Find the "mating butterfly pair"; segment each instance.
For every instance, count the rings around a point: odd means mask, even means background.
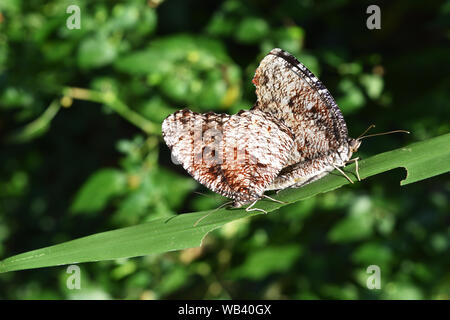
[[[163,138],[171,150],[172,154],[195,179],[213,191],[232,199],[234,208],[251,203],[247,211],[262,209],[249,209],[263,196],[265,191],[300,187],[321,178],[333,170],[345,165],[360,145],[360,140],[349,138],[345,121],[334,99],[322,83],[306,67],[290,54],[276,47],[261,62],[252,81],[256,87],[257,101],[251,110],[240,112],[234,115],[210,113],[201,114],[187,110],[180,110],[167,117],[162,124]]]

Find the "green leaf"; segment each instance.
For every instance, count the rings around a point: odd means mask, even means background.
[[[360,79],[361,84],[366,88],[367,94],[371,99],[378,99],[383,91],[383,88],[384,84],[383,79],[381,76],[374,74],[365,74],[367,75],[362,75]]]
[[[183,105],[191,105],[208,110],[218,107],[226,107],[234,103],[240,95],[240,70],[226,54],[220,42],[201,37],[193,37],[185,35],[177,35],[153,41],[147,48],[118,58],[113,64],[116,69],[131,75],[146,75],[148,84],[161,92],[164,97],[169,97],[174,101]]]
[[[199,246],[207,233],[232,221],[246,217],[250,217],[259,213],[250,214],[243,209],[223,209],[212,212],[199,212],[178,215],[171,218],[161,218],[142,224],[126,228],[100,233],[41,249],[31,251],[8,258],[0,262],[0,273],[11,271],[84,262],[106,260],[147,255]],[[402,148],[380,154],[359,162],[360,166],[360,175],[362,179],[399,167],[407,167],[408,174],[406,179],[401,182],[402,185],[414,182],[450,171],[450,133],[427,140],[413,144]],[[349,183],[341,174],[333,172],[322,179],[299,189],[286,189],[278,194],[277,198],[287,203],[291,203],[311,197],[319,193],[330,191]],[[261,200],[258,204],[258,208],[264,209],[269,212],[286,205],[265,200]],[[355,166],[353,164],[345,168],[348,175],[354,177]],[[98,192],[102,188],[98,189],[92,191]]]
[[[391,286],[387,287],[385,291],[383,291],[383,299],[392,300],[419,300],[423,299],[423,294],[420,289],[412,284],[405,281],[396,281],[396,284]]]
[[[391,250],[387,245],[376,243],[370,242],[362,245],[358,247],[356,251],[352,255],[352,260],[362,265],[366,265],[375,264],[383,267],[383,269],[388,266],[388,265],[391,260],[393,255]]]
[[[158,286],[158,291],[161,295],[165,295],[166,294],[174,291],[180,287],[184,284],[190,279],[189,274],[186,268],[178,267],[168,274],[164,276]]]
[[[109,39],[104,36],[94,36],[96,37],[86,38],[81,44],[78,53],[78,63],[81,68],[86,69],[94,68],[103,66],[108,64],[112,62],[116,58],[117,52],[117,48]]]
[[[341,220],[332,228],[328,234],[329,239],[333,242],[344,242],[358,240],[369,237],[372,233],[375,220],[374,218],[371,199],[367,196],[362,196],[353,201],[350,210],[350,215],[347,217]]]
[[[344,113],[349,114],[355,111],[363,106],[365,102],[365,98],[360,88],[351,80],[346,78],[342,80],[339,84],[339,88],[344,94],[336,100],[339,106],[340,106]]]
[[[364,215],[360,215],[352,216],[346,218],[340,221],[332,228],[328,234],[329,239],[333,242],[346,242],[358,240],[369,237],[372,233],[373,221],[371,218],[370,213],[365,213]]]
[[[71,207],[71,211],[76,213],[81,212],[94,212],[103,209],[111,197],[120,193],[125,187],[126,181],[125,176],[121,171],[113,169],[101,169],[93,174],[81,188],[78,192]]]
[[[305,37],[303,29],[297,26],[288,26],[290,27],[283,26],[283,27],[275,31],[275,35],[276,43],[273,47],[278,47],[283,49],[294,54],[294,53],[299,55],[303,46],[304,37]],[[267,48],[269,52],[272,48]],[[305,64],[308,62],[304,62]]]
[[[238,27],[236,33],[236,37],[240,42],[247,43],[253,43],[257,42],[266,37],[270,30],[269,26],[265,20],[260,18],[252,17],[248,17],[243,20]]]
[[[0,108],[4,110],[11,109],[17,107],[28,107],[32,106],[34,102],[35,104],[35,99],[31,93],[23,88],[16,87],[10,86],[3,89],[0,97]]]
[[[232,278],[247,278],[255,280],[263,278],[272,273],[277,272],[283,272],[289,269],[296,260],[301,255],[301,248],[297,245],[291,245],[289,246],[276,247],[276,246],[264,248],[256,251],[252,251],[248,256],[245,262],[240,266],[234,269],[230,275]]]

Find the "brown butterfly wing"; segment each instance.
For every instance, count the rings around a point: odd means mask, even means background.
[[[293,143],[293,137],[289,129],[282,124],[278,124],[268,115],[258,110],[252,111],[242,111],[233,116],[213,113],[200,114],[187,110],[183,110],[174,113],[165,119],[162,126],[163,138],[171,150],[173,155],[193,178],[213,191],[234,200],[236,206],[251,202],[260,198],[268,185],[272,182],[287,162]]]
[[[319,79],[294,57],[281,49],[273,49],[261,62],[255,73],[253,81],[256,87],[257,101],[252,110],[261,110],[284,122],[292,131],[295,136],[294,148],[285,167],[269,189],[278,189],[290,186],[299,186],[324,172],[332,171],[332,164],[341,165],[348,160],[349,152],[347,127],[341,112],[332,96]]]

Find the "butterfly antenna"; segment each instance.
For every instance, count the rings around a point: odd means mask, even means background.
[[[395,131],[390,131],[382,133],[370,134],[371,135],[361,136],[356,139],[359,140],[370,137],[385,135],[395,133],[405,133],[410,134],[410,132],[405,130],[393,130]]]
[[[362,137],[370,130],[376,126],[373,124],[371,124],[365,131],[356,138],[356,140],[358,140]]]
[[[230,202],[227,202],[212,210],[207,214],[200,218],[195,222],[193,226],[195,227],[198,223],[213,213],[217,211],[225,206],[233,203],[233,201],[228,201]]]

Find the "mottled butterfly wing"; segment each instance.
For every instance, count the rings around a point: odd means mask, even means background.
[[[272,183],[288,160],[291,149],[294,143],[290,129],[281,123],[277,123],[271,116],[259,110],[249,111],[242,111],[234,115],[210,113],[202,114],[186,110],[176,112],[165,119],[162,125],[163,138],[176,159],[193,178],[213,191],[234,200],[235,207],[252,202],[260,198],[268,185]]]
[[[281,49],[273,49],[261,62],[255,73],[253,81],[256,87],[257,102],[252,110],[261,110],[271,115],[289,127],[295,136],[294,146],[286,165],[272,184],[268,189],[281,189],[291,186],[297,187],[316,180],[334,169],[334,165],[343,166],[350,156],[348,144],[349,139],[345,121],[334,99],[319,79],[294,57]]]

